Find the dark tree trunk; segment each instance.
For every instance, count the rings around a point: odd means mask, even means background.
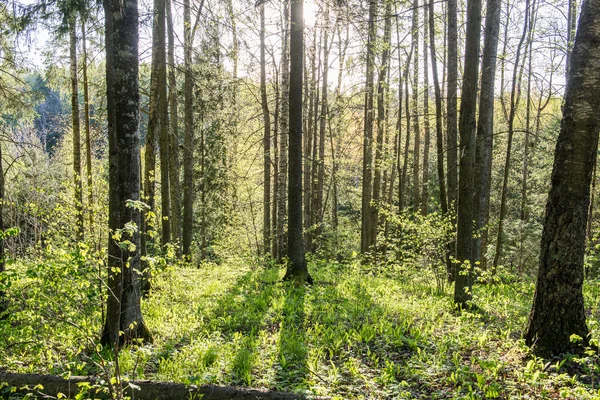
[[[271,131],[270,114],[269,114],[266,84],[266,67],[265,44],[265,20],[264,5],[260,5],[260,83],[261,97],[263,116],[263,174],[264,178],[263,189],[263,240],[264,254],[268,256],[271,252],[270,242],[271,238],[270,197],[270,184],[271,176],[270,165],[271,161],[270,156],[270,147],[271,141],[270,137]]]
[[[167,86],[166,49],[166,0],[159,0],[158,13],[157,17],[158,21],[159,43],[158,51],[159,101],[159,118],[160,122],[159,149],[161,184],[161,226],[162,230],[161,244],[164,246],[171,240],[170,226],[171,228],[170,214],[169,166],[169,124],[168,109]]]
[[[429,181],[429,158],[430,144],[431,140],[430,135],[429,106],[429,69],[428,54],[427,50],[428,46],[429,25],[428,14],[428,7],[426,2],[423,8],[424,23],[423,36],[423,78],[424,82],[423,101],[423,113],[424,135],[422,178],[422,185],[421,204],[420,209],[422,214],[426,215],[428,211],[428,207],[429,193],[428,189]]]
[[[160,42],[159,19],[158,21],[159,13],[160,0],[155,0],[154,4],[153,17],[152,49],[151,72],[149,103],[149,115],[145,147],[143,179],[143,199],[148,207],[148,211],[155,212],[155,191],[156,149],[160,119],[159,110],[159,48]],[[151,229],[157,229],[154,226],[150,227],[146,218],[146,213],[142,211],[141,222],[141,257],[148,255],[149,242],[153,239],[147,232]],[[146,261],[141,261],[142,271],[142,282],[141,287],[142,293],[148,293],[150,289],[150,276],[148,270],[148,266]]]
[[[384,136],[386,121],[386,107],[385,103],[386,93],[388,86],[387,80],[389,63],[391,35],[391,1],[386,1],[384,23],[383,50],[381,56],[381,65],[379,69],[377,93],[377,130],[374,169],[373,192],[371,206],[371,220],[369,236],[371,239],[371,246],[376,246],[377,240],[380,202],[382,182],[383,157],[384,143]]]
[[[474,209],[474,186],[476,143],[476,110],[479,69],[480,38],[481,32],[481,0],[467,0],[467,24],[465,48],[465,62],[461,100],[459,128],[460,136],[460,144],[459,197],[457,217],[457,259],[463,265],[461,273],[456,273],[455,280],[454,303],[461,307],[465,307],[472,297],[472,284],[474,261],[473,257],[474,253],[473,223],[475,218]]]
[[[278,202],[279,190],[278,186],[279,180],[279,152],[278,139],[279,135],[278,133],[279,125],[280,105],[279,82],[278,84],[279,74],[277,70],[275,72],[276,79],[275,80],[275,106],[273,126],[273,147],[274,151],[273,170],[274,170],[273,177],[273,193],[271,226],[272,236],[272,253],[275,258],[277,258],[279,253],[277,235],[276,236],[277,228],[278,207],[279,201]]]
[[[447,28],[447,103],[446,132],[447,138],[446,142],[447,154],[447,173],[448,203],[449,209],[456,210],[458,195],[458,155],[457,122],[457,92],[458,72],[457,61],[458,63],[457,26],[457,0],[448,0],[447,13],[447,19],[448,23]]]
[[[501,0],[487,0],[484,46],[483,51],[481,79],[481,87],[479,101],[479,116],[477,130],[477,143],[476,160],[474,213],[477,220],[476,230],[478,233],[475,246],[475,260],[480,260],[483,269],[485,262],[485,255],[487,244],[487,227],[489,211],[489,205],[494,119],[494,93],[497,59],[497,51],[500,20]]]
[[[289,162],[288,221],[288,241],[287,254],[290,261],[286,272],[285,279],[291,280],[298,284],[302,284],[306,282],[312,283],[312,279],[309,274],[306,262],[302,226],[302,91],[303,69],[303,33],[304,29],[303,12],[303,0],[291,0],[290,32],[290,75],[289,98],[289,119],[290,123],[289,136]]]
[[[587,0],[583,2],[567,82],[562,123],[556,147],[554,164],[541,244],[540,261],[536,289],[525,337],[526,343],[533,347],[534,353],[543,356],[556,355],[567,352],[580,352],[589,341],[582,289],[584,274],[583,265],[585,249],[585,233],[593,166],[596,160],[600,122],[598,111],[600,107],[600,75],[598,71],[600,64],[600,0]],[[573,334],[579,335],[582,340],[577,343],[570,341]]]
[[[72,126],[73,144],[73,177],[75,192],[74,201],[75,199],[76,221],[75,234],[76,240],[81,241],[84,237],[83,193],[81,175],[81,142],[80,125],[77,68],[77,39],[76,34],[77,30],[76,19],[74,16],[69,23],[70,53],[70,69],[71,91]]]
[[[419,104],[418,100],[419,88],[419,0],[414,0],[413,5],[412,28],[413,68],[412,99],[412,119],[414,138],[413,163],[413,211],[419,210],[421,205],[420,164],[420,160],[421,138],[419,120]]]
[[[405,99],[404,103],[406,119],[406,136],[402,167],[401,177],[399,185],[399,207],[400,211],[403,211],[405,207],[406,191],[409,182],[407,177],[408,163],[410,144],[410,119],[411,121],[409,106],[408,76],[412,54],[412,48],[408,57],[407,57],[404,76],[405,94]]]
[[[289,23],[290,19],[290,0],[284,0],[284,37],[282,50],[281,69],[282,73],[281,78],[281,98],[279,140],[279,153],[278,184],[277,229],[276,233],[277,243],[277,259],[280,263],[286,253],[285,248],[285,233],[284,229],[286,216],[286,195],[287,191],[288,151],[289,117],[290,105],[289,107],[290,95],[290,27]],[[288,226],[288,235],[289,233],[289,224]]]
[[[432,74],[434,86],[436,119],[436,138],[437,160],[437,170],[441,210],[444,215],[448,213],[444,168],[444,150],[442,122],[442,97],[440,84],[438,75],[435,36],[434,13],[434,0],[429,0],[428,6],[429,10],[428,16],[429,18],[429,45],[432,63]]]
[[[90,235],[93,234],[94,212],[93,179],[92,181],[92,162],[91,137],[90,124],[89,101],[89,91],[87,67],[87,55],[85,21],[83,16],[81,21],[82,39],[82,63],[84,99],[84,122],[86,146],[86,169],[88,205],[89,231]]]
[[[138,53],[138,8],[135,0],[123,3],[119,0],[104,0],[105,18],[107,105],[109,151],[109,229],[113,234],[130,223],[141,225],[139,208],[129,206],[128,201],[140,201],[140,141],[138,128],[139,120]],[[143,319],[140,305],[141,299],[140,284],[137,272],[140,267],[140,234],[136,229],[128,232],[124,232],[119,241],[128,240],[135,246],[121,247],[117,239],[110,238],[108,245],[108,290],[106,319],[104,324],[101,343],[117,346],[121,342],[129,342],[135,339],[152,340]]]
[[[184,161],[183,171],[184,169],[183,186],[184,193],[183,210],[183,230],[182,234],[183,246],[183,253],[189,261],[191,259],[191,248],[193,233],[193,223],[194,215],[193,211],[194,199],[193,180],[194,158],[194,121],[193,123],[194,80],[192,68],[192,40],[190,0],[183,0],[184,40],[184,147],[183,151]],[[200,14],[201,10],[199,10],[198,15]]]
[[[377,0],[369,0],[369,7],[368,38],[367,47],[366,78],[365,90],[363,155],[363,163],[362,202],[361,207],[362,211],[361,220],[361,253],[367,253],[370,249],[374,242],[371,236],[372,231],[371,224],[377,222],[372,220],[371,204],[372,196],[372,160],[373,142],[374,96],[373,92],[374,80],[374,63],[376,40],[375,18],[377,10]]]
[[[175,49],[175,44],[173,20],[171,8],[171,0],[167,0],[166,7],[168,38],[169,89],[170,126],[169,145],[169,175],[171,216],[171,236],[173,244],[176,246],[178,256],[181,256],[181,195],[179,151],[179,123],[177,89],[177,84],[175,72],[176,68],[174,55]]]
[[[324,21],[323,32],[323,70],[321,96],[321,108],[319,132],[319,156],[317,180],[316,206],[313,212],[315,213],[317,226],[316,225],[315,236],[319,238],[323,230],[324,207],[323,203],[324,195],[325,167],[325,137],[328,118],[328,80],[329,58],[329,7],[326,3],[323,17]]]

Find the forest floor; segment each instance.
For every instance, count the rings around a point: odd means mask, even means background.
[[[123,348],[119,355],[120,373],[132,379],[146,379],[197,384],[231,385],[274,389],[313,396],[328,396],[339,399],[554,398],[600,398],[597,372],[600,361],[594,353],[584,358],[571,357],[553,360],[542,360],[531,356],[521,338],[533,297],[534,281],[516,281],[474,287],[474,302],[481,308],[476,312],[455,313],[452,304],[451,288],[437,290],[434,276],[427,271],[389,270],[385,273],[368,273],[356,262],[345,264],[310,262],[310,268],[316,284],[311,287],[295,288],[281,282],[283,269],[252,266],[239,260],[226,262],[221,265],[207,264],[198,269],[187,267],[168,268],[157,275],[151,295],[143,301],[144,318],[154,337],[153,343]],[[7,371],[81,375],[99,374],[103,367],[112,368],[114,359],[112,352],[95,345],[102,318],[96,284],[65,261],[52,267],[41,263],[12,265],[12,282],[9,293],[14,300],[10,318],[0,323],[0,368]],[[585,287],[590,329],[597,337],[600,297],[600,282],[591,282]]]

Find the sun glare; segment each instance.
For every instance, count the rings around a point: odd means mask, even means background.
[[[316,6],[314,0],[305,0],[304,5],[304,17],[305,25],[308,27],[312,27],[315,25],[316,17]]]

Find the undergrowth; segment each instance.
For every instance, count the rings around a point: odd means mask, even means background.
[[[367,273],[357,260],[341,264],[311,260],[310,269],[316,283],[311,287],[296,288],[282,282],[283,271],[239,260],[193,268],[186,266],[169,267],[157,273],[151,295],[142,303],[145,320],[154,337],[154,343],[122,349],[118,360],[122,375],[131,379],[171,380],[188,384],[209,384],[261,387],[339,399],[358,398],[442,399],[450,398],[599,398],[596,354],[545,361],[531,356],[521,337],[531,305],[534,282],[516,279],[474,287],[478,312],[457,314],[452,307],[451,287],[440,292],[432,272],[400,270]],[[96,346],[102,319],[102,296],[95,281],[97,268],[80,250],[75,254],[57,254],[45,262],[22,262],[9,266],[11,307],[9,318],[0,322],[0,369],[8,371],[82,375],[101,374],[102,368],[113,364],[112,352]],[[585,286],[590,331],[598,338],[598,306],[600,283],[593,281]]]

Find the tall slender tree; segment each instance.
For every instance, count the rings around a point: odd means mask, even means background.
[[[305,257],[305,252],[302,228],[302,122],[302,92],[303,70],[303,34],[304,30],[303,9],[303,0],[291,0],[290,27],[290,76],[289,99],[289,119],[290,123],[289,138],[289,180],[288,203],[288,238],[287,253],[289,262],[284,279],[292,280],[297,284],[312,283],[312,278],[309,274]]]
[[[90,108],[88,74],[88,63],[85,19],[82,15],[81,22],[81,31],[82,35],[81,39],[82,45],[82,70],[83,82],[84,108],[84,122],[86,149],[86,175],[87,187],[88,207],[89,229],[90,234],[93,234],[94,214],[93,208],[94,202],[93,182],[92,173],[92,159],[90,119]]]
[[[161,245],[166,245],[171,239],[170,203],[169,174],[169,118],[168,113],[167,80],[166,45],[166,0],[158,0],[158,13],[157,17],[158,23],[159,42],[158,49],[158,81],[159,91],[158,95],[159,119],[159,147],[161,195]]]
[[[490,187],[491,175],[494,120],[494,94],[497,58],[498,39],[500,23],[501,0],[487,0],[484,44],[482,61],[481,84],[479,100],[479,116],[477,128],[477,139],[475,185],[475,215],[477,222],[476,229],[478,233],[475,248],[475,260],[480,260],[483,266],[485,262],[485,253],[487,246]]]
[[[423,111],[424,139],[423,152],[422,175],[421,204],[420,209],[422,214],[426,215],[428,211],[429,189],[428,191],[429,181],[429,154],[431,142],[430,131],[429,108],[429,67],[428,52],[429,30],[428,7],[426,2],[423,8],[424,25],[423,34],[423,84],[424,88],[423,93]]]
[[[266,81],[266,59],[265,36],[265,12],[263,3],[260,7],[260,80],[261,100],[263,115],[263,183],[263,240],[264,254],[267,255],[271,253],[271,248],[270,244],[271,238],[271,220],[270,215],[271,193],[271,170],[270,166],[271,160],[270,154],[271,136],[271,125],[268,104]]]
[[[526,38],[528,29],[530,8],[530,0],[526,0],[525,7],[525,17],[522,34],[517,47],[513,71],[510,101],[510,107],[508,117],[508,127],[507,148],[506,152],[500,202],[500,209],[496,242],[496,249],[493,261],[492,272],[496,271],[498,266],[502,251],[504,224],[507,212],[508,181],[511,163],[512,145],[515,130],[514,126],[515,122],[516,114],[520,98],[520,77],[519,70],[522,48]]]
[[[138,127],[139,122],[138,51],[138,10],[137,1],[104,0],[105,24],[107,107],[109,149],[109,228],[111,233],[108,245],[108,290],[106,314],[101,340],[104,345],[116,345],[136,339],[151,340],[150,334],[144,322],[141,311],[141,294],[138,274],[140,259],[140,235],[137,229],[141,223],[139,208],[127,203],[140,200],[140,137]],[[132,245],[124,246],[120,244],[126,240]]]
[[[384,145],[384,135],[386,127],[386,115],[387,111],[385,102],[388,85],[387,80],[390,54],[391,36],[391,1],[385,1],[383,48],[381,55],[381,65],[379,69],[377,93],[377,131],[375,151],[374,173],[373,186],[371,209],[371,221],[369,237],[372,239],[372,246],[376,245],[376,241],[378,230],[379,213],[382,182],[383,159]]]
[[[479,63],[481,24],[481,0],[467,0],[467,24],[465,48],[465,58],[459,122],[460,144],[459,194],[457,218],[457,259],[463,266],[455,278],[454,303],[461,307],[465,307],[472,297],[472,284],[474,260],[474,247],[473,228],[475,216],[474,212],[474,184],[476,149],[476,109],[479,73]]]
[[[75,231],[77,240],[83,240],[84,233],[83,195],[81,173],[81,143],[79,105],[78,83],[77,44],[77,29],[76,16],[72,16],[69,22],[69,34],[70,44],[69,48],[70,58],[71,101],[72,121],[73,149],[73,179],[75,192],[76,227]]]
[[[371,236],[372,231],[371,224],[377,222],[372,220],[371,202],[372,198],[372,167],[373,137],[374,101],[374,63],[376,40],[376,36],[375,19],[377,11],[377,0],[369,0],[368,36],[367,48],[365,96],[364,115],[363,159],[362,188],[361,239],[361,253],[367,253],[370,249],[374,242]]]
[[[184,163],[183,167],[184,171],[183,184],[184,195],[183,208],[183,230],[182,234],[183,248],[183,253],[189,260],[191,257],[191,249],[193,233],[193,227],[194,215],[193,211],[194,201],[194,184],[193,180],[194,158],[194,118],[193,114],[194,88],[194,78],[192,68],[192,46],[193,36],[191,24],[191,13],[190,0],[183,0],[184,40],[184,147],[183,151]],[[200,16],[201,8],[198,13]]]
[[[175,63],[175,37],[171,3],[171,0],[166,0],[167,31],[168,45],[168,57],[169,117],[170,126],[169,135],[169,172],[170,202],[171,210],[170,214],[171,224],[171,237],[172,243],[176,245],[177,256],[181,256],[181,196],[179,144],[179,120],[176,72],[177,67]]]
[[[412,36],[413,60],[412,104],[412,120],[414,139],[413,162],[413,206],[415,211],[420,209],[421,203],[420,168],[421,134],[419,120],[419,33],[419,0],[413,0],[413,6],[412,25],[411,32]]]
[[[457,100],[458,70],[458,40],[457,17],[457,0],[447,0],[447,74],[446,78],[447,88],[447,113],[446,118],[447,176],[448,202],[449,208],[456,210],[458,195],[458,159]]]
[[[291,28],[289,24],[290,18],[290,0],[284,0],[284,24],[283,33],[284,37],[282,50],[281,69],[281,103],[279,123],[280,123],[279,134],[279,150],[278,185],[277,228],[276,232],[277,246],[277,260],[281,262],[285,254],[285,233],[284,229],[286,217],[286,204],[287,182],[288,154],[289,115],[290,109],[289,103],[290,99],[290,32]]]

